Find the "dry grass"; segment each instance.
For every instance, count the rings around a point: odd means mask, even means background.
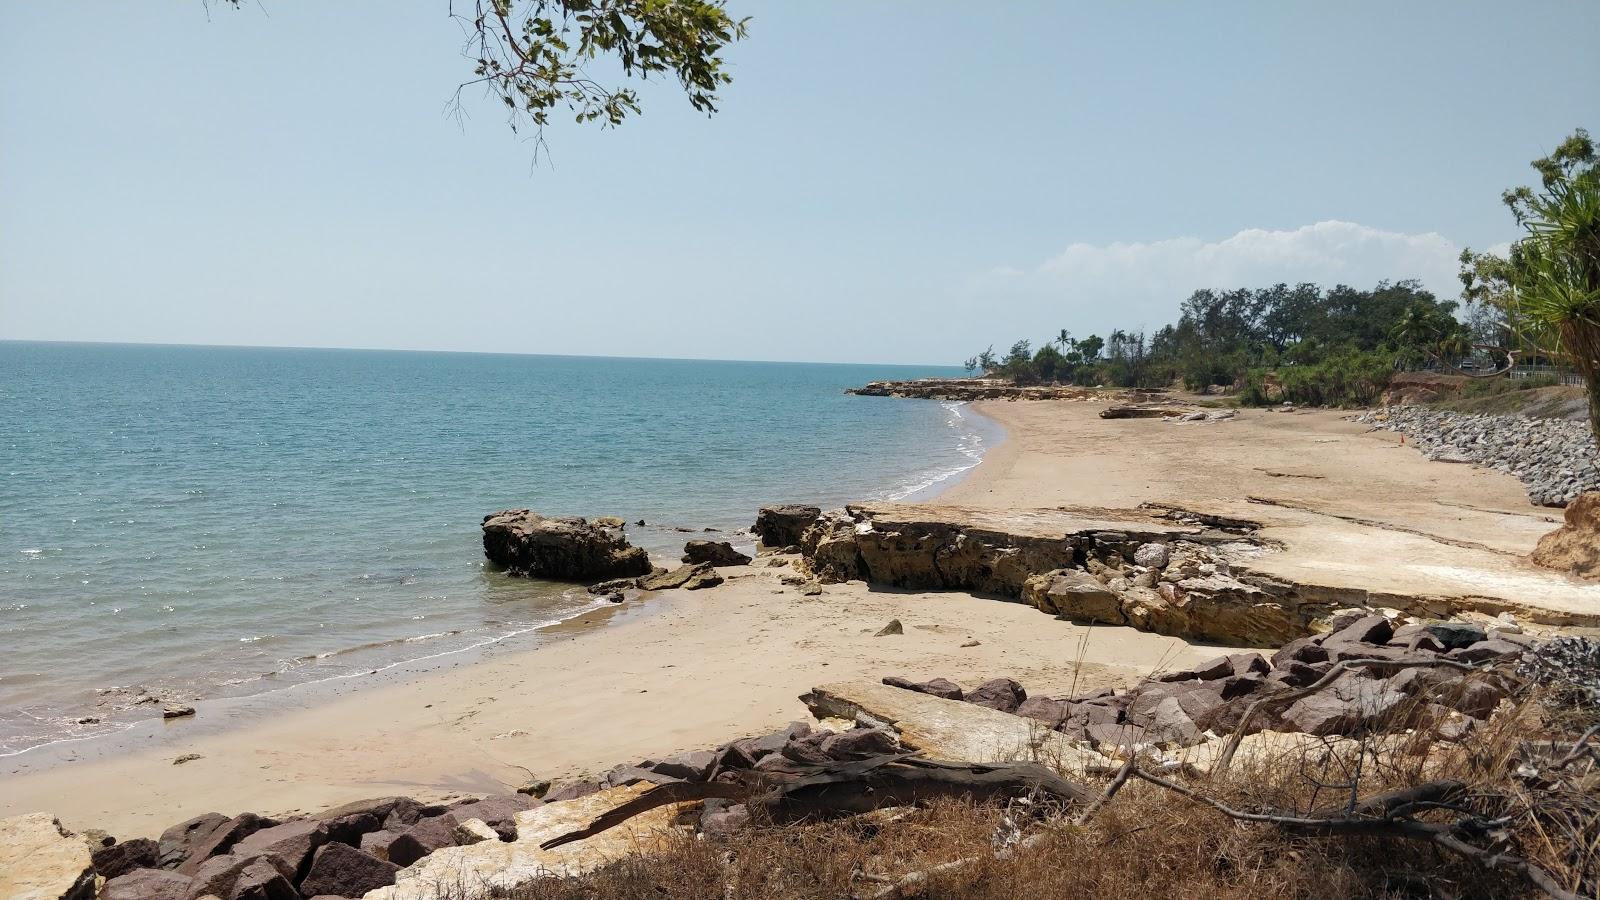
[[[1392,837],[1316,835],[1275,825],[1237,822],[1207,804],[1135,778],[1085,826],[1056,811],[989,807],[950,802],[818,824],[750,828],[723,842],[683,835],[662,855],[626,859],[580,878],[539,880],[504,896],[513,900],[577,900],[583,898],[864,898],[883,894],[906,875],[961,859],[969,864],[933,875],[899,896],[946,898],[1088,897],[1103,898],[1480,898],[1541,896],[1514,871],[1493,871],[1427,841]],[[1418,822],[1473,820],[1491,824],[1470,837],[1472,845],[1526,858],[1578,896],[1594,896],[1600,877],[1600,767],[1592,752],[1557,767],[1592,720],[1554,717],[1541,697],[1525,696],[1464,742],[1446,746],[1418,736],[1318,741],[1270,756],[1241,757],[1222,781],[1191,777],[1183,784],[1236,810],[1339,817],[1359,798],[1447,778],[1468,787],[1455,807],[1415,813]],[[1019,834],[1037,835],[1028,845],[996,855],[996,846],[1014,844]]]

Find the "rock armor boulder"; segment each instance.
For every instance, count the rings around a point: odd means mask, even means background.
[[[547,517],[526,509],[500,511],[485,517],[482,524],[484,549],[489,560],[513,575],[561,580],[588,580],[643,575],[652,572],[647,551],[629,544],[621,528],[573,517]]]

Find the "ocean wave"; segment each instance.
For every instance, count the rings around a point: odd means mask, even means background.
[[[980,465],[987,446],[983,436],[961,410],[967,404],[963,401],[945,401],[940,403],[947,413],[945,424],[949,428],[967,429],[958,439],[954,449],[964,460],[959,463],[926,471],[915,476],[915,480],[885,492],[880,499],[891,501],[900,501],[927,491]]]

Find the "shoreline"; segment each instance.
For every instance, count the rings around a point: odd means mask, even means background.
[[[214,707],[224,710],[265,708],[277,703],[291,704],[301,699],[384,685],[394,678],[412,678],[483,661],[487,655],[531,650],[552,637],[561,635],[568,623],[612,618],[618,609],[595,598],[585,605],[555,614],[552,622],[491,633],[470,644],[415,656],[376,661],[353,672],[341,671],[230,694],[231,681],[210,685],[211,693],[193,697],[158,693],[153,708],[170,701],[194,706],[203,712]],[[163,722],[158,716],[141,718],[125,715],[140,706],[134,705],[105,709],[63,707],[68,716],[91,715],[104,721],[87,725],[93,733],[68,733],[25,747],[0,752],[0,778],[14,761],[62,765],[74,760],[71,747],[91,747],[95,758],[131,745]],[[914,476],[926,481],[908,491],[887,485],[881,494],[884,499],[909,503],[932,502],[963,481],[979,466],[992,448],[1006,442],[1006,429],[997,420],[979,413],[977,431],[994,444],[984,443],[975,464]],[[703,534],[701,529],[652,523],[644,541],[635,541],[652,552],[652,563],[669,567],[678,563],[670,544],[698,537],[729,541],[753,554],[753,543],[746,530],[757,509],[752,506],[745,523],[719,522],[715,534]],[[250,679],[265,685],[291,672],[282,668]],[[959,419],[973,403],[941,403]],[[327,655],[367,649],[367,644],[359,643]],[[416,638],[397,638],[387,643],[405,645]],[[580,584],[568,586],[564,593],[584,591]],[[96,689],[116,692],[116,686]],[[968,452],[958,445],[956,453]]]

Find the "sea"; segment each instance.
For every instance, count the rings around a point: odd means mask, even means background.
[[[955,368],[350,350],[0,342],[0,757],[116,732],[160,714],[162,702],[257,694],[330,679],[350,678],[495,645],[540,641],[539,630],[604,604],[578,586],[509,577],[485,564],[479,526],[485,513],[524,506],[549,515],[623,516],[632,542],[669,561],[690,537],[717,537],[750,548],[749,525],[763,504],[926,499],[974,466],[1000,437],[999,427],[958,403],[850,396],[843,390],[870,380],[960,374]]]

